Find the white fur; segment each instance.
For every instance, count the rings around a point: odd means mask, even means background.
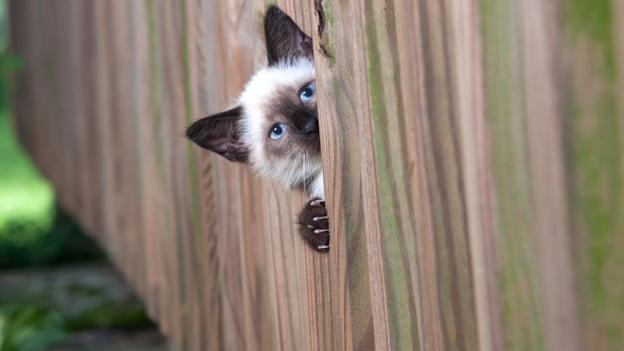
[[[323,200],[325,200],[324,191],[323,172],[322,174],[322,170],[314,179],[311,183],[310,190],[309,188],[309,193],[310,197],[315,198],[319,198]]]
[[[242,141],[250,146],[251,151],[249,157],[250,164],[255,171],[262,175],[272,178],[287,187],[294,187],[309,179],[313,179],[310,185],[310,189],[304,189],[313,197],[324,198],[322,172],[320,158],[311,159],[306,155],[296,155],[293,159],[271,160],[267,158],[263,145],[267,142],[266,119],[265,113],[268,109],[267,105],[272,99],[274,92],[289,88],[296,92],[304,84],[314,79],[315,72],[313,63],[306,59],[300,59],[290,62],[283,62],[275,66],[266,67],[258,71],[246,85],[237,102],[242,106],[243,113],[241,124]]]

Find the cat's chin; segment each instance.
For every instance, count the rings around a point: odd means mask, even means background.
[[[260,160],[252,158],[250,164],[255,172],[261,176],[268,178],[281,184],[286,188],[297,188],[301,187],[311,178],[321,172],[321,162],[320,155],[314,155],[306,152],[305,157],[298,158],[294,160],[289,158],[270,161],[265,159]]]

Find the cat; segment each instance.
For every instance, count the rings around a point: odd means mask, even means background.
[[[312,39],[301,30],[292,19],[276,6],[271,4],[265,13],[264,27],[268,65],[256,72],[245,86],[234,107],[227,110],[198,120],[187,129],[187,137],[201,147],[217,153],[231,161],[248,164],[256,173],[274,180],[288,188],[304,190],[311,199],[300,212],[298,219],[300,235],[310,247],[319,252],[327,252],[329,248],[329,224],[326,210],[321,163],[319,127],[318,123]]]

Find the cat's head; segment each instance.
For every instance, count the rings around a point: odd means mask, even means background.
[[[268,66],[255,73],[245,87],[233,108],[197,121],[188,128],[187,136],[199,146],[222,155],[230,161],[248,163],[257,171],[273,178],[290,187],[302,186],[320,171],[320,145],[315,87],[312,40],[283,12],[275,6],[269,6],[264,19],[264,25]]]

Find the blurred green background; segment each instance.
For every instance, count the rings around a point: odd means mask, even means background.
[[[21,60],[7,51],[7,24],[5,4],[0,1],[0,269],[49,264],[64,263],[81,260],[102,258],[102,254],[80,231],[79,227],[55,205],[53,189],[39,174],[20,146],[15,135],[9,110],[8,83],[12,74],[22,68]]]
[[[8,51],[6,5],[0,0],[0,351],[29,351],[53,349],[64,350],[110,350],[123,349],[160,350],[165,344],[148,319],[141,304],[106,261],[103,252],[81,232],[79,225],[57,205],[53,189],[39,173],[20,145],[14,131],[10,110],[10,82],[13,74],[23,69],[21,59]],[[146,328],[152,330],[146,343],[154,347],[139,347],[122,347],[118,331],[141,330]],[[100,345],[91,347],[90,343]]]

